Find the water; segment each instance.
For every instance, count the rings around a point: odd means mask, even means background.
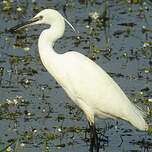
[[[38,11],[48,7],[56,9],[64,15],[74,26],[80,33],[77,35],[67,25],[64,37],[57,42],[55,46],[56,51],[61,53],[73,50],[80,52],[90,57],[95,59],[95,62],[108,72],[124,91],[130,99],[141,107],[146,110],[151,108],[152,90],[152,80],[151,76],[152,72],[151,29],[151,15],[152,11],[149,2],[140,4],[128,4],[124,1],[113,2],[108,0],[107,12],[105,26],[103,26],[102,17],[89,23],[89,14],[96,12],[101,16],[105,6],[105,2],[93,1],[93,3],[82,1],[54,1],[42,1],[38,0],[33,3],[30,0],[25,2],[19,1],[10,2],[6,3],[0,2],[0,11],[1,15],[0,34],[0,96],[1,94],[0,103],[0,132],[1,136],[0,145],[1,150],[10,144],[12,151],[57,151],[61,152],[80,151],[89,151],[89,142],[88,123],[85,116],[81,110],[74,105],[64,92],[51,76],[50,76],[41,63],[37,48],[37,39],[44,26],[37,26],[28,28],[28,31],[24,29],[14,34],[2,33],[7,29],[35,15]],[[103,136],[103,142],[101,142],[101,151],[110,151],[114,152],[123,151],[151,151],[151,136],[144,132],[138,131],[128,123],[121,120],[116,121],[110,120],[96,120],[98,131],[108,137],[108,142],[105,142]],[[24,7],[24,11],[17,13],[16,6]],[[143,33],[143,25],[147,29]],[[144,48],[144,43],[150,45]],[[151,121],[150,114],[147,122]],[[90,27],[94,29],[90,34]],[[93,49],[97,53],[92,54]],[[88,50],[92,45],[92,49]]]

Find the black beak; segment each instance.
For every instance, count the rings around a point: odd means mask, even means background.
[[[14,33],[15,31],[19,29],[27,26],[31,24],[40,20],[41,19],[43,18],[41,17],[35,17],[37,18],[33,18],[27,21],[17,25],[9,29],[8,32]]]

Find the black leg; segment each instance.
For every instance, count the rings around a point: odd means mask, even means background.
[[[91,126],[89,122],[90,130],[90,141],[91,139],[90,147],[90,151],[93,152],[94,148],[96,149],[96,152],[99,152],[100,145],[100,141],[97,134],[95,125],[94,124],[92,125]]]

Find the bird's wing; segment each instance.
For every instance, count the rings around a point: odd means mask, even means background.
[[[107,73],[93,61],[81,54],[76,52],[68,52],[61,56],[60,60],[61,64],[58,71],[62,72],[57,74],[61,76],[62,77],[58,78],[59,82],[64,89],[72,100],[79,106],[81,107],[86,114],[88,113],[92,115],[93,116],[97,116],[101,118],[120,118],[128,121],[136,127],[141,130],[146,130],[148,127],[144,119],[143,120],[143,115],[142,111],[138,109],[135,105],[131,103],[127,97],[121,89]]]
[[[64,80],[63,85],[62,85],[70,97],[75,101],[79,98],[92,107],[96,108],[100,107],[101,109],[105,109],[106,112],[110,112],[112,108],[116,111],[121,108],[116,108],[121,105],[123,109],[125,104],[129,102],[130,104],[130,102],[126,96],[120,88],[105,71],[101,68],[94,62],[88,58],[81,54],[76,52],[69,52],[63,55],[65,60],[62,64],[62,68],[64,69],[65,76]]]

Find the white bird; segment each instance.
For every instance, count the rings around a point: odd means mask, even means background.
[[[144,119],[144,112],[137,107],[132,103],[130,101],[121,89],[109,75],[100,67],[94,62],[87,57],[77,52],[72,51],[61,54],[56,53],[53,48],[54,44],[57,40],[63,36],[65,28],[65,21],[74,29],[72,25],[58,12],[52,9],[44,9],[34,17],[30,20],[25,23],[16,26],[9,31],[17,30],[19,28],[36,24],[49,24],[50,28],[44,30],[40,35],[38,42],[39,53],[43,64],[47,70],[55,79],[62,87],[75,104],[79,106],[84,112],[89,122],[91,127],[93,127],[92,131],[95,131],[94,117],[103,118],[101,119],[106,119],[110,118],[115,119],[119,118],[127,121],[135,127],[140,130],[146,131],[148,128],[148,126]]]

